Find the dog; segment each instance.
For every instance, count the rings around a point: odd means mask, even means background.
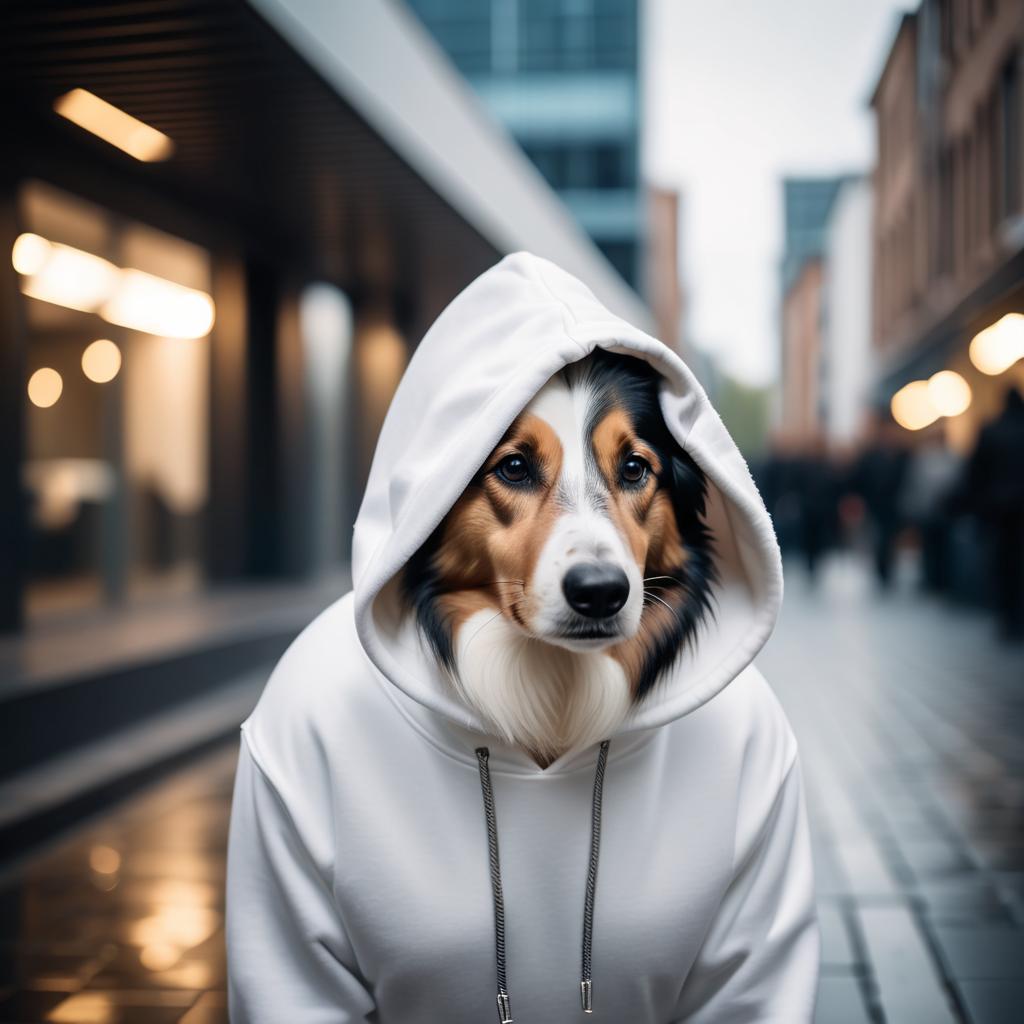
[[[516,419],[441,523],[404,568],[401,588],[407,610],[449,681],[503,739],[528,751],[542,769],[567,752],[602,740],[654,689],[712,611],[712,591],[716,578],[712,534],[706,522],[707,484],[703,473],[667,430],[658,403],[659,374],[641,359],[600,350],[554,375]]]

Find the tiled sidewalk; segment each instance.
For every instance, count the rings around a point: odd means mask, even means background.
[[[908,588],[882,597],[855,565],[839,562],[831,564],[820,589],[811,590],[798,572],[787,573],[787,599],[782,624],[758,662],[784,703],[800,743],[814,837],[824,952],[818,1024],[949,1024],[1011,1024],[1024,1018],[1024,651],[995,645],[989,619],[919,597]]]
[[[808,590],[797,570],[788,577],[785,617],[759,662],[784,703],[800,739],[814,833],[825,952],[817,1024],[1009,1024],[1024,1018],[1024,654],[995,646],[987,619],[922,600],[908,592],[880,599],[856,568],[836,562],[817,591]],[[219,1024],[225,1023],[222,884],[234,749],[233,744],[104,815],[0,883],[0,1023]]]

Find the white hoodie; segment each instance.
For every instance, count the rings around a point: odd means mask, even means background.
[[[580,282],[545,260],[522,253],[507,257],[473,283],[443,312],[414,354],[383,427],[354,535],[353,590],[318,617],[283,655],[243,733],[230,832],[227,929],[231,1019],[237,1024],[324,1024],[366,1020],[386,1024],[474,1024],[497,1019],[495,921],[487,828],[476,747],[488,746],[505,914],[507,979],[512,1015],[519,1024],[553,1024],[581,1018],[581,945],[598,746],[569,752],[542,771],[529,755],[496,739],[450,688],[396,602],[396,575],[443,518],[519,412],[555,372],[599,346],[646,359],[664,375],[660,402],[668,428],[707,475],[718,570],[715,613],[680,660],[610,739],[604,782],[592,954],[592,1018],[619,1024],[762,1022],[800,1024],[812,1018],[818,961],[811,860],[795,740],[775,696],[751,662],[773,629],[782,595],[781,565],[771,524],[741,455],[688,368],[661,343],[609,313]]]

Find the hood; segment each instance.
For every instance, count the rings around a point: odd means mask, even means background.
[[[600,348],[645,359],[662,375],[660,406],[669,431],[705,473],[708,481],[708,522],[714,534],[719,581],[714,590],[715,611],[676,664],[618,729],[615,735],[657,727],[689,713],[711,699],[749,664],[773,630],[782,598],[781,562],[772,525],[742,456],[690,370],[666,345],[608,312],[584,284],[550,262],[527,253],[515,253],[481,275],[450,303],[418,346],[399,385],[382,428],[354,532],[353,573],[356,630],[367,655],[383,676],[412,700],[466,729],[488,732],[474,710],[458,698],[439,672],[427,670],[405,641],[397,581],[402,568],[444,518],[512,422],[554,373]]]

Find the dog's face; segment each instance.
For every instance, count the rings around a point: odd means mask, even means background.
[[[640,360],[599,351],[552,378],[514,422],[437,531],[407,568],[404,584],[424,630],[442,662],[454,669],[453,639],[464,622],[488,609],[534,640],[576,652],[602,651],[622,663],[634,699],[642,694],[675,653],[706,608],[711,577],[710,539],[703,523],[705,479],[668,433],[657,405],[657,373]]]

